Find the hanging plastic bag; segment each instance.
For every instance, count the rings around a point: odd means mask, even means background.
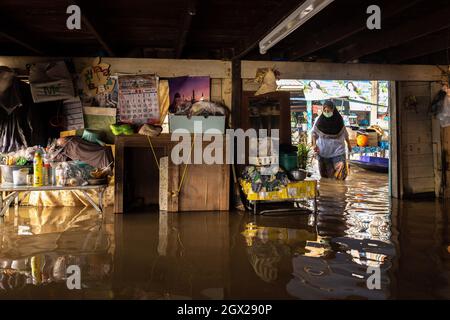
[[[261,85],[255,94],[255,96],[260,95],[271,92],[275,92],[277,89],[277,85],[276,81],[279,76],[280,75],[278,71],[273,69],[258,69],[256,74],[255,81],[257,83]]]
[[[437,115],[437,119],[441,120],[440,121],[441,127],[449,127],[450,125],[450,97],[448,92],[443,101],[442,107],[440,111]]]
[[[29,79],[33,100],[35,103],[70,99],[74,97],[75,93],[71,75],[67,68],[66,64],[62,61],[56,61],[58,62],[40,63],[36,63],[31,66]]]

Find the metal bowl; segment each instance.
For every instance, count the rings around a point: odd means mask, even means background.
[[[26,165],[22,166],[14,165],[0,165],[1,171],[1,175],[3,182],[9,183],[13,183],[13,171],[24,168],[28,169],[31,171],[33,167],[32,165]]]
[[[100,185],[107,184],[107,178],[101,178],[97,179],[93,178],[89,178],[91,179],[88,179],[88,184],[91,185]]]
[[[290,178],[293,180],[298,181],[302,181],[306,179],[307,175],[307,171],[306,171],[302,169],[294,169],[296,170],[291,170],[289,173]]]

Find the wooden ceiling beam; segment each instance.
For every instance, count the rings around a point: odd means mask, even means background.
[[[115,57],[115,53],[102,35],[98,30],[98,29],[94,23],[91,22],[94,21],[90,19],[90,13],[89,8],[86,1],[80,1],[68,0],[68,5],[74,4],[79,6],[81,10],[81,20],[83,25],[87,28],[88,32],[94,36],[97,41],[110,57]]]
[[[358,12],[348,12],[348,19],[346,18],[337,16],[335,20],[329,25],[323,27],[320,31],[313,34],[307,34],[303,38],[297,42],[301,45],[295,47],[291,47],[288,51],[289,60],[294,61],[319,50],[325,48],[367,29],[365,18],[361,19],[357,19],[355,16],[365,17],[365,10]],[[405,10],[424,0],[402,0],[400,1],[388,1],[381,7],[382,15],[381,14],[382,20],[392,17]],[[367,7],[367,2],[361,2],[360,7],[358,6],[357,11]]]
[[[175,49],[175,58],[179,59],[182,55],[184,47],[185,47],[186,41],[191,25],[193,16],[196,14],[196,0],[189,0],[188,3],[187,9],[183,20],[182,27],[180,31],[180,35]]]
[[[354,41],[355,45],[341,51],[338,53],[339,61],[344,62],[352,61],[367,55],[375,53],[388,48],[396,46],[450,27],[450,19],[447,18],[450,16],[450,7],[444,7],[417,20],[412,20],[406,23],[403,23],[396,28],[387,32],[382,30],[365,33],[358,39]]]
[[[111,48],[108,44],[100,34],[91,22],[82,11],[82,23],[86,26],[88,30],[95,38],[109,56],[114,57],[115,55],[114,51]]]
[[[42,56],[46,54],[44,53],[45,52],[26,41],[18,37],[20,36],[13,35],[8,32],[9,33],[1,31],[0,32],[0,36],[9,40],[10,41],[15,43],[23,47],[33,53],[39,56]]]

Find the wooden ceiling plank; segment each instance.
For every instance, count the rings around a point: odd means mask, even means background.
[[[257,24],[250,36],[245,39],[242,47],[238,50],[236,54],[231,60],[236,60],[241,59],[258,45],[259,41],[264,38],[264,36],[274,29],[277,26],[299,6],[304,1],[293,3],[289,1],[284,1],[280,7],[274,12],[268,12],[269,16],[267,19],[263,19]]]
[[[450,27],[450,19],[447,18],[450,16],[450,7],[446,7],[440,9],[417,20],[412,20],[388,32],[374,32],[370,34],[365,33],[360,39],[355,41],[356,45],[351,47],[349,50],[345,50],[339,53],[339,61],[345,62],[354,60],[370,54],[414,40],[424,36]]]
[[[365,20],[361,21],[360,19],[353,19],[348,22],[343,22],[343,19],[336,19],[336,24],[328,26],[315,34],[313,39],[309,39],[306,41],[299,41],[300,47],[296,48],[294,47],[289,49],[289,60],[293,61],[343,40],[367,28]],[[387,19],[415,5],[424,0],[405,0],[400,4],[396,1],[387,1],[386,5],[382,6],[382,19]],[[353,17],[356,14],[352,13]]]
[[[412,42],[407,43],[392,50],[390,50],[386,53],[387,59],[390,63],[399,63],[428,55],[445,50],[450,49],[450,29],[447,33],[449,34],[448,36],[442,35],[434,35],[423,37]]]

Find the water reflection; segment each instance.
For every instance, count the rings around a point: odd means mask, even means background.
[[[92,288],[100,285],[104,287],[112,273],[112,261],[114,245],[105,228],[103,217],[92,210],[68,208],[23,208],[15,211],[11,209],[0,225],[0,295],[6,297],[14,297],[14,294],[20,294],[34,286],[46,290],[59,286],[66,286],[67,270],[68,265],[75,265],[80,266],[83,277],[81,282],[83,288]]]
[[[341,299],[450,298],[449,205],[433,201],[391,201],[388,197],[387,176],[355,170],[346,182],[322,180],[320,186],[319,212],[316,216],[308,213],[283,216],[256,216],[234,212],[205,212],[171,213],[147,212],[139,214],[115,215],[110,211],[101,216],[91,209],[61,208],[22,208],[15,212],[12,208],[0,225],[0,298],[42,298],[46,299],[87,298],[156,299]],[[81,267],[82,290],[68,290],[65,282],[67,265],[75,264]],[[371,273],[367,272],[369,267],[380,270],[380,290],[369,290],[366,283]]]
[[[389,271],[392,267],[392,260],[395,256],[395,246],[391,240],[390,205],[387,190],[387,177],[383,175],[375,175],[364,172],[354,172],[351,178],[344,183],[323,179],[320,184],[319,214],[313,219],[309,218],[309,225],[299,217],[297,221],[297,228],[292,228],[292,221],[277,220],[278,225],[285,223],[283,227],[268,226],[275,220],[268,221],[265,217],[253,218],[259,222],[246,223],[244,234],[249,260],[257,276],[262,280],[269,283],[277,280],[280,267],[291,271],[291,278],[286,285],[286,292],[293,297],[301,299],[385,299],[391,297]],[[380,290],[370,290],[366,283],[372,272],[368,272],[368,267],[377,268],[380,273]],[[292,267],[280,266],[283,256],[288,258]]]

